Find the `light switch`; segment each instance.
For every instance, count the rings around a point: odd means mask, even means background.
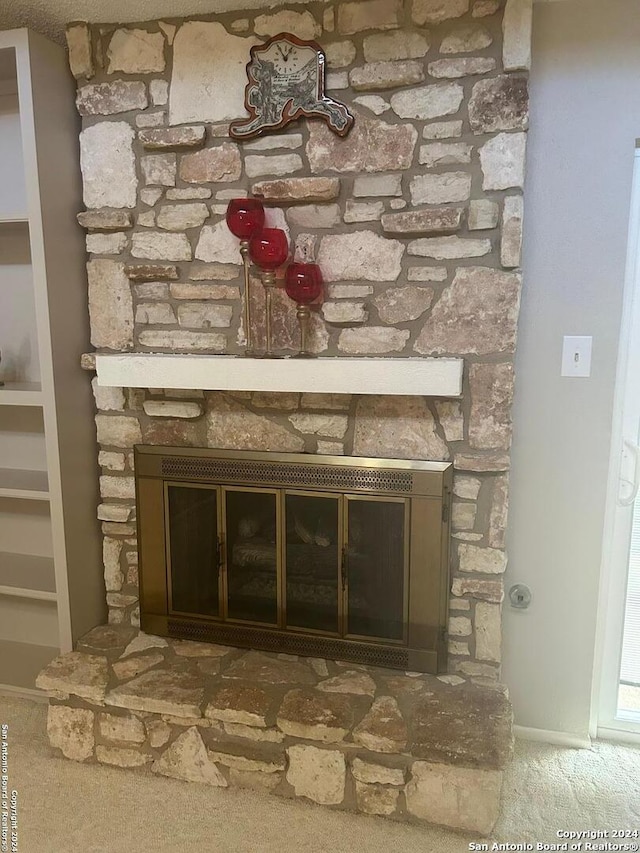
[[[566,377],[589,377],[591,373],[592,336],[564,336],[563,342],[561,376]]]

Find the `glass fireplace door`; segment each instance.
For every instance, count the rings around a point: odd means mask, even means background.
[[[285,496],[285,539],[284,552],[286,613],[285,618],[286,627],[338,634],[340,625],[340,595],[339,570],[342,545],[341,514],[341,497],[332,494],[286,491]]]
[[[221,592],[220,585],[221,554],[219,532],[219,517],[220,489],[215,487],[196,485],[180,485],[168,483],[166,487],[165,507],[168,536],[167,547],[170,609],[175,613],[200,614],[219,616]]]
[[[346,541],[343,557],[343,582],[346,587],[345,635],[373,639],[383,639],[401,642],[406,640],[405,629],[408,606],[408,584],[409,502],[402,498],[345,496],[345,519]]]
[[[226,562],[225,582],[226,614],[228,619],[277,626],[280,607],[279,581],[280,553],[280,514],[277,490],[224,488],[224,531]]]

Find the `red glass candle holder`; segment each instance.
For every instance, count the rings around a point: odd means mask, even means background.
[[[249,239],[263,228],[265,219],[264,207],[259,199],[239,198],[230,200],[226,214],[226,222],[232,234],[240,239],[240,251],[242,256],[244,269],[244,317],[246,348],[246,355],[253,355],[253,347],[251,337],[250,277],[249,272],[250,265],[249,256]]]
[[[321,271],[318,265],[310,263],[292,263],[286,271],[285,288],[288,296],[297,303],[297,316],[300,328],[301,343],[299,357],[310,357],[311,355],[307,348],[308,333],[310,316],[310,304],[317,301],[323,293],[323,283]]]
[[[287,236],[282,229],[266,228],[252,236],[249,242],[249,251],[252,261],[260,268],[262,282],[265,289],[265,318],[266,342],[265,357],[273,357],[272,346],[271,317],[272,290],[276,285],[276,270],[286,262],[289,254],[289,246]]]

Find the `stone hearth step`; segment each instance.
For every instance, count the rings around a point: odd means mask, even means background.
[[[285,797],[301,797],[326,805],[408,821],[424,821],[484,834],[490,833],[498,814],[503,770],[512,752],[512,713],[504,687],[450,676],[407,673],[341,662],[274,654],[150,636],[121,625],[96,627],[79,642],[76,651],[58,657],[39,676],[37,685],[50,694],[48,733],[51,744],[70,759],[125,767],[220,787],[236,785],[267,790]]]

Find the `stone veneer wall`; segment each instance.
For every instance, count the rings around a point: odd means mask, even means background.
[[[95,382],[104,540],[104,564],[110,623],[139,623],[132,445],[138,443],[453,460],[456,467],[450,639],[450,670],[495,679],[499,675],[512,393],[518,308],[531,0],[366,0],[331,5],[312,2],[302,11],[252,12],[123,26],[72,25],[68,32],[71,68],[79,83],[77,103],[83,119],[81,154],[86,208],[78,220],[87,229],[88,273],[92,342],[98,351],[243,352],[240,255],[223,219],[228,199],[247,192],[262,196],[270,207],[269,223],[288,230],[296,258],[318,260],[327,283],[325,304],[313,314],[313,349],[327,356],[462,356],[466,359],[462,399],[245,393],[98,388]],[[328,55],[328,91],[350,107],[357,119],[350,136],[341,141],[319,122],[298,122],[281,133],[238,145],[227,137],[228,120],[240,114],[250,45],[281,30],[319,40]],[[298,347],[295,307],[279,292],[275,301],[275,343],[283,352]],[[253,281],[254,317],[260,317],[261,286]],[[254,332],[263,341],[262,322]]]

